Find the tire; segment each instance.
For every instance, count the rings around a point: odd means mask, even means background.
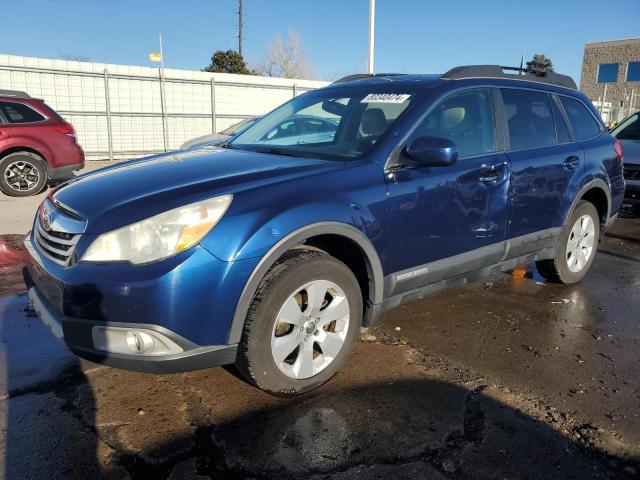
[[[363,311],[362,293],[354,275],[346,265],[322,251],[295,249],[287,253],[267,274],[259,286],[248,313],[238,354],[236,366],[241,374],[254,385],[276,396],[293,396],[315,389],[331,379],[345,362],[355,342],[361,326]]]
[[[14,152],[0,159],[0,190],[8,196],[19,197],[24,197],[37,194],[41,192],[46,188],[48,175],[46,163],[39,155],[29,152]]]
[[[579,282],[585,275],[594,261],[600,234],[600,220],[597,210],[592,203],[581,200],[568,218],[561,232],[553,259],[537,261],[536,265],[540,274],[548,280],[559,283],[568,284]]]

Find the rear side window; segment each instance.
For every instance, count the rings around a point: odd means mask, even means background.
[[[556,144],[556,134],[549,96],[545,92],[517,89],[501,89],[509,131],[511,150],[518,150],[534,148]]]
[[[593,137],[599,133],[601,128],[597,121],[583,103],[575,99],[562,96],[560,98],[572,126],[576,140],[585,140]]]
[[[10,102],[0,102],[0,109],[2,112],[8,123],[33,123],[45,120],[45,117],[28,106],[20,103]]]
[[[461,158],[495,152],[495,131],[492,98],[488,90],[482,89],[475,89],[451,95],[433,109],[417,127],[411,135],[407,142],[408,146],[419,137],[436,137],[449,139],[455,143]]]

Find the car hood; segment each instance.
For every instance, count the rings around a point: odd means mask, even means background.
[[[86,233],[100,233],[132,223],[162,212],[217,195],[237,194],[245,190],[333,169],[344,168],[344,163],[340,162],[276,155],[218,148],[205,148],[183,152],[174,152],[121,163],[93,171],[73,179],[52,192],[53,201],[88,220]]]

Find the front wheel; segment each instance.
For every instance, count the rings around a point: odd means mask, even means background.
[[[346,361],[356,339],[361,325],[363,306],[361,290],[355,276],[345,264],[321,251],[296,249],[286,254],[263,279],[250,308],[247,318],[237,360],[237,368],[249,381],[272,394],[290,396],[311,390],[327,382]]]
[[[594,260],[599,239],[600,229],[600,222],[598,212],[592,203],[585,201],[580,201],[575,209],[569,217],[561,233],[554,258],[536,262],[538,270],[546,279],[557,282],[567,284],[576,283],[583,278],[591,266]]]
[[[7,195],[17,197],[31,196],[39,193],[46,188],[47,180],[47,171],[46,164],[42,158],[35,154],[30,152],[16,152],[3,157],[0,161],[0,189]]]

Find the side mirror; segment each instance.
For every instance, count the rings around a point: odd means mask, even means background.
[[[458,160],[458,150],[456,144],[452,141],[444,138],[436,137],[418,137],[412,144],[404,149],[404,153],[411,161],[420,166],[442,167],[455,165]]]

